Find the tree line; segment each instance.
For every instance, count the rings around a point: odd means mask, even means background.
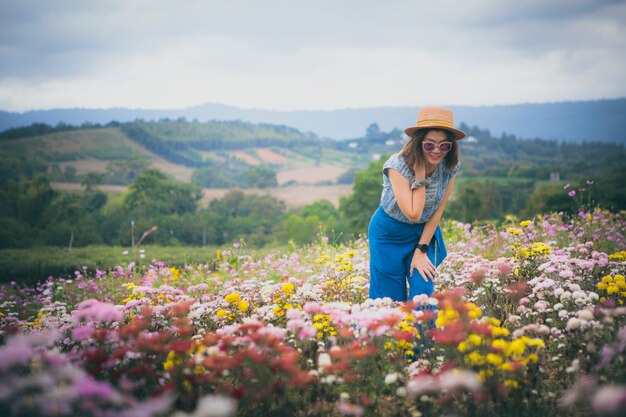
[[[342,197],[338,208],[323,200],[296,210],[287,210],[284,203],[268,195],[248,195],[239,190],[232,190],[222,198],[211,201],[207,207],[200,207],[201,189],[193,184],[179,182],[158,170],[148,169],[136,177],[124,194],[106,194],[85,183],[85,190],[80,192],[62,192],[52,189],[46,176],[38,172],[29,178],[5,181],[0,190],[0,248],[24,248],[43,245],[75,247],[96,244],[129,246],[148,230],[154,230],[144,242],[163,245],[223,245],[243,239],[249,245],[258,247],[289,243],[305,244],[313,241],[323,234],[338,242],[352,239],[366,233],[369,220],[378,205],[382,188],[382,160],[356,173],[352,195]],[[626,209],[623,170],[596,178],[592,184],[582,183],[574,184],[565,191],[562,186],[533,187],[532,183],[515,183],[469,182],[457,188],[444,218],[470,222],[484,220],[503,220],[508,213],[531,217],[538,213],[558,211],[571,215],[586,205],[599,205],[617,211]]]

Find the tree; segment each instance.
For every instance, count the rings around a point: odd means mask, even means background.
[[[248,187],[255,188],[266,188],[275,187],[278,185],[276,172],[267,165],[260,165],[251,168],[247,171],[243,173],[243,183]]]
[[[84,187],[86,191],[92,191],[94,187],[101,184],[103,178],[103,174],[95,171],[90,171],[83,177],[80,184]]]
[[[370,138],[375,137],[376,137],[381,133],[380,130],[380,129],[377,123],[371,123],[366,130],[366,137]]]
[[[129,193],[126,198],[126,206],[133,215],[151,218],[161,215],[182,214],[195,211],[197,207],[198,202],[202,196],[202,191],[196,186],[191,184],[179,182],[170,177],[158,170],[152,169],[145,171],[137,177],[129,187]]]
[[[382,157],[378,162],[372,162],[367,169],[356,173],[354,186],[352,192],[349,196],[340,198],[340,202],[339,211],[346,228],[346,232],[354,234],[366,233],[368,224],[371,217],[379,205],[382,191],[382,170],[386,157]]]

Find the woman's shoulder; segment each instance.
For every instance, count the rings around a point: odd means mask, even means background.
[[[383,171],[386,173],[388,168],[392,168],[402,173],[408,170],[408,167],[403,157],[398,153],[397,153],[390,156],[386,161],[383,167]]]

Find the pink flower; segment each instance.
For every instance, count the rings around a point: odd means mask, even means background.
[[[305,311],[310,314],[316,314],[321,312],[321,307],[319,303],[315,302],[307,302],[303,307],[304,311]]]
[[[577,191],[573,190],[569,192],[568,191],[568,196],[573,197],[575,196],[576,192]]]
[[[365,410],[362,406],[354,404],[347,403],[343,401],[340,401],[337,406],[337,411],[342,414],[349,415],[359,416],[363,415]]]
[[[569,188],[571,185],[569,182],[568,184],[566,184],[563,188],[564,190]]]
[[[77,305],[78,309],[72,312],[72,320],[74,324],[79,324],[84,321],[93,321],[98,323],[107,322],[118,322],[122,320],[123,315],[115,305],[103,302],[93,299],[89,299],[82,302]]]
[[[624,409],[626,405],[626,385],[606,385],[599,389],[595,394],[592,400],[592,406],[595,412],[599,414],[612,414]]]
[[[91,324],[87,324],[87,325],[74,328],[72,331],[72,335],[75,341],[81,341],[91,337],[93,335],[94,329]]]

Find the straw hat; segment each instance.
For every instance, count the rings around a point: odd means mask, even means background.
[[[455,128],[454,125],[453,115],[452,111],[446,108],[436,107],[426,107],[419,110],[418,119],[416,125],[405,129],[405,133],[411,138],[415,132],[421,129],[443,129],[452,132],[457,140],[463,139],[465,137],[465,133]]]

